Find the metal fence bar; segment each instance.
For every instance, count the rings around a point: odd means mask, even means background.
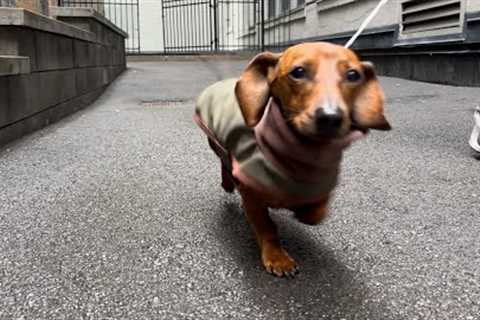
[[[260,13],[261,11],[260,17],[261,21],[260,22],[260,45],[261,51],[264,51],[265,49],[265,1],[263,0],[261,0],[260,3],[261,8]]]
[[[214,51],[217,52],[219,43],[218,42],[218,2],[217,0],[213,0],[213,22],[214,46]]]

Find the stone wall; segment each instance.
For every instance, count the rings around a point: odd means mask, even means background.
[[[51,9],[59,19],[70,22],[75,26],[21,9],[0,9],[0,35],[0,146],[27,133],[49,124],[93,102],[104,90],[126,67],[124,40],[127,35],[104,18],[91,9],[86,10],[70,8],[66,11]]]

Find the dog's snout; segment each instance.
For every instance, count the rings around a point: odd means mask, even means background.
[[[343,111],[338,107],[331,108],[318,108],[315,112],[315,118],[318,130],[323,131],[330,131],[338,129],[342,125],[343,117]]]

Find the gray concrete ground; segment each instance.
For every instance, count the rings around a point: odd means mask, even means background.
[[[193,100],[202,88],[217,79],[238,74],[245,62],[205,60],[200,62],[132,63],[129,70],[90,108],[8,146],[0,151],[0,319],[459,319],[479,319],[480,311],[480,163],[472,157],[467,141],[472,125],[472,107],[480,102],[480,90],[476,88],[458,88],[413,82],[391,78],[382,79],[388,98],[388,111],[395,130],[388,133],[375,132],[347,152],[343,165],[342,181],[334,201],[330,218],[320,226],[310,227],[299,224],[285,211],[273,212],[287,248],[300,265],[301,273],[294,280],[276,279],[262,270],[255,242],[242,214],[238,196],[223,194],[220,185],[218,161],[207,146],[204,136],[191,120]]]

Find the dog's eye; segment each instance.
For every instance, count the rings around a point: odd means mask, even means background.
[[[302,79],[306,77],[306,70],[302,67],[296,67],[291,71],[289,75],[293,78],[296,79]]]
[[[351,69],[347,71],[346,76],[346,80],[353,83],[357,82],[361,80],[361,75],[358,71],[354,69]]]

